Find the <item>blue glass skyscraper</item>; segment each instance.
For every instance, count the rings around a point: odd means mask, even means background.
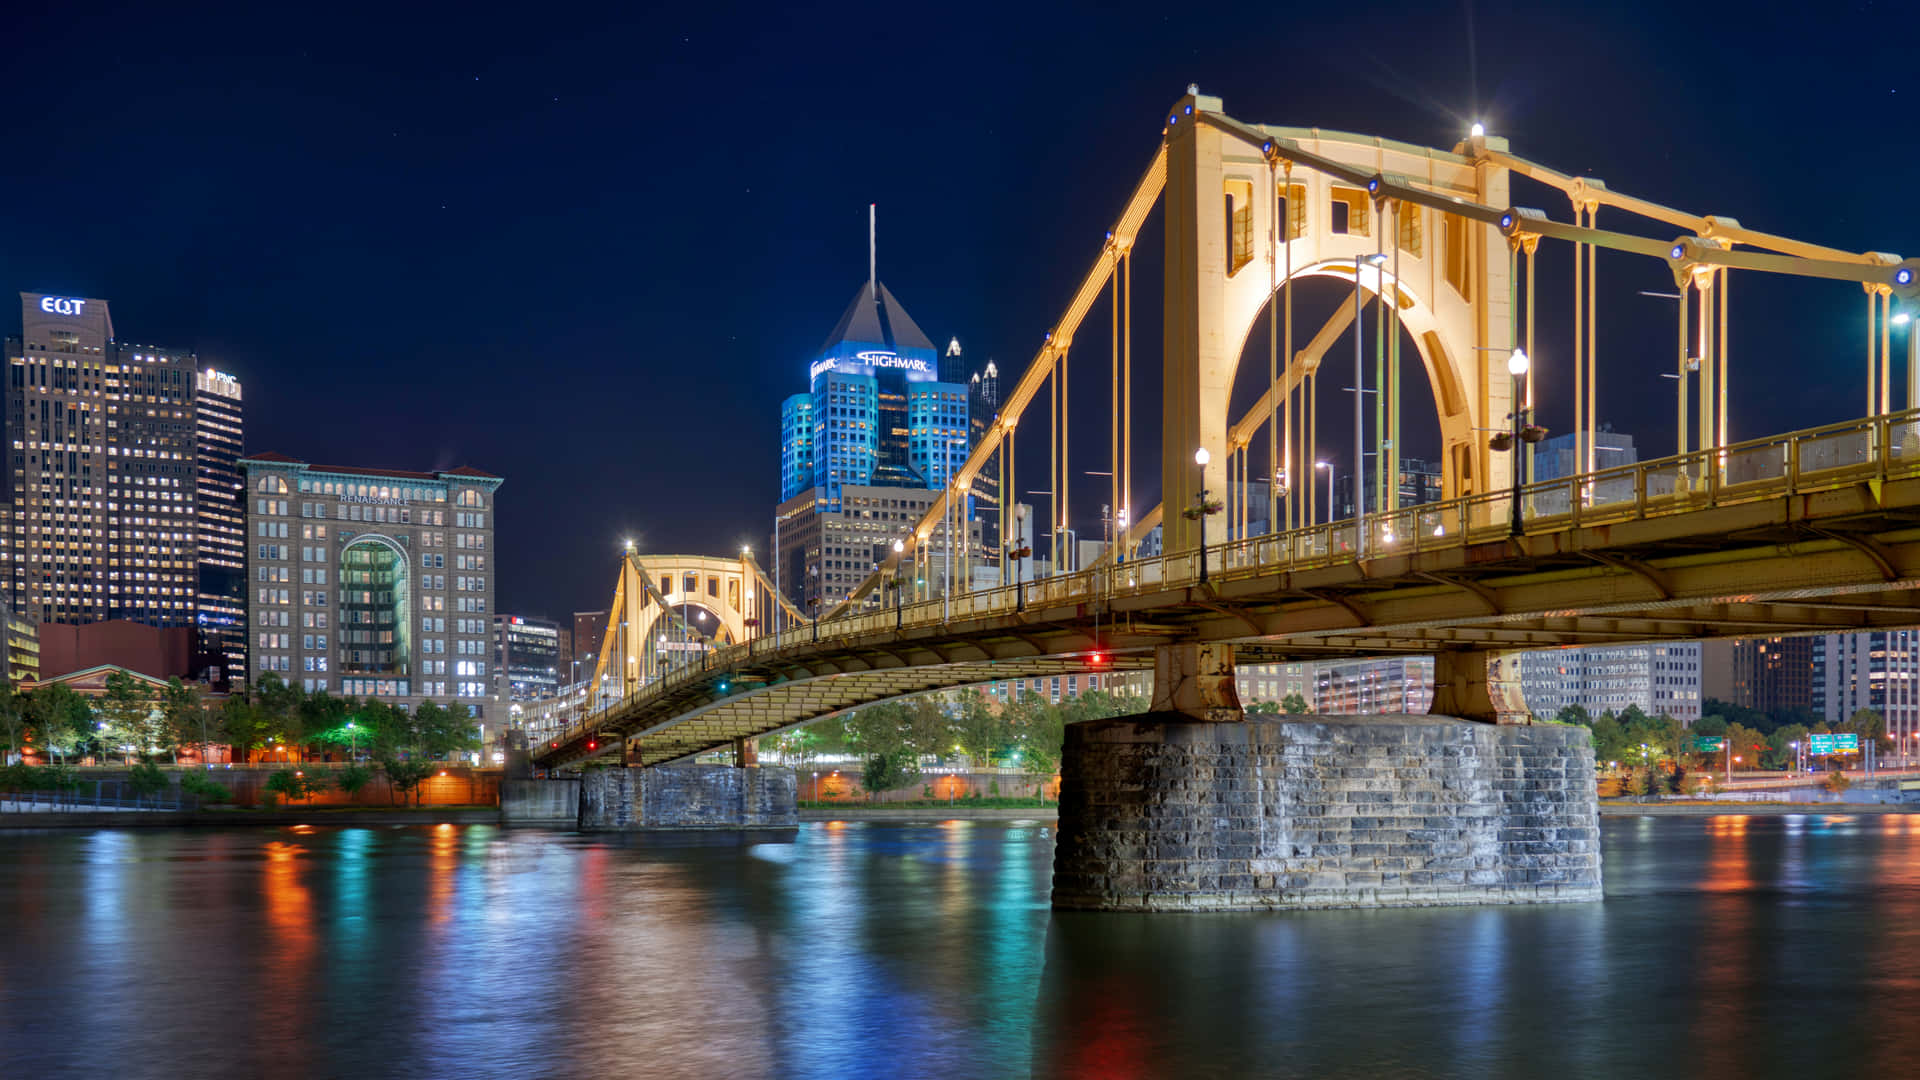
[[[864,282],[809,367],[809,391],[786,398],[782,408],[782,503],[813,487],[816,510],[840,511],[842,489],[847,486],[940,488],[968,454],[968,385],[939,379],[937,350],[881,282]]]

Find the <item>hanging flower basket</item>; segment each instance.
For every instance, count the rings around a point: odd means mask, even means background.
[[[742,621],[744,626],[751,627],[759,626],[760,622],[761,621],[756,618],[748,618]]]
[[[1221,513],[1224,507],[1220,501],[1210,501],[1205,503],[1184,509],[1181,514],[1188,520],[1197,520],[1204,515],[1211,515]]]
[[[1032,550],[1029,546],[1011,550],[1007,553],[1009,557],[1016,559],[1023,559],[1032,555]]]

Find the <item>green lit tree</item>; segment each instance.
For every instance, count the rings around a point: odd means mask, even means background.
[[[1311,707],[1304,697],[1297,692],[1290,692],[1283,697],[1280,704],[1283,711],[1291,715],[1303,715],[1309,712]]]

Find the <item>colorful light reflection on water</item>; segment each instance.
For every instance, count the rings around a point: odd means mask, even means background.
[[[1607,819],[1604,828],[1609,900],[1600,905],[1216,916],[1054,915],[1046,905],[1053,835],[1043,823],[834,824],[783,832],[590,837],[482,826],[0,833],[0,1077],[160,1073],[201,1077],[444,1076],[1190,1076],[1895,1075],[1907,1072],[1920,1000],[1920,816],[1813,815]]]

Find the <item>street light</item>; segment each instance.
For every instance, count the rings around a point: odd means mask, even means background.
[[[350,720],[346,722],[345,726],[349,733],[350,743],[350,762],[354,760],[356,751],[356,746],[355,739],[356,733],[354,721]]]
[[[1334,519],[1334,495],[1335,473],[1333,465],[1326,461],[1317,461],[1314,468],[1327,470],[1327,523],[1331,524]]]
[[[1199,521],[1199,547],[1200,551],[1199,580],[1203,583],[1208,582],[1208,568],[1205,521],[1208,511],[1208,491],[1205,478],[1205,468],[1210,461],[1210,454],[1207,448],[1203,446],[1196,449],[1194,456],[1195,463],[1199,468],[1201,485],[1198,492],[1196,509],[1190,513]]]
[[[1546,435],[1546,430],[1530,423],[1530,410],[1525,407],[1523,394],[1524,382],[1530,367],[1530,359],[1522,348],[1514,348],[1509,355],[1507,367],[1513,380],[1512,401],[1513,432],[1502,432],[1489,441],[1490,448],[1496,451],[1511,449],[1512,455],[1511,534],[1517,536],[1523,532],[1521,497],[1523,474],[1521,444],[1537,442]]]
[[[1024,542],[1025,523],[1028,507],[1023,503],[1016,503],[1014,507],[1016,526],[1014,536],[1005,551],[1006,557],[1011,560],[1016,586],[1016,611],[1024,611],[1024,577],[1021,571],[1021,561],[1032,555],[1031,547]]]

